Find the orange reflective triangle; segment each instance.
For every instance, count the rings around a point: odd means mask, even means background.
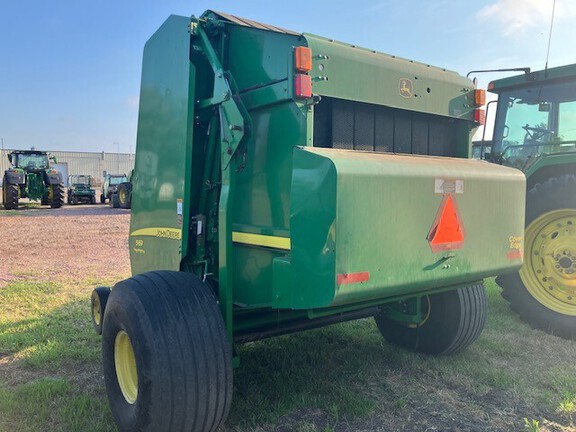
[[[441,204],[433,225],[427,237],[433,252],[458,249],[462,247],[464,239],[464,231],[459,212],[456,203],[451,194],[446,194]]]

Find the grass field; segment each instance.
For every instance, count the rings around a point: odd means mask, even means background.
[[[386,344],[371,319],[367,319],[241,346],[241,367],[236,370],[233,408],[224,430],[255,431],[396,431],[452,430],[457,431],[573,431],[572,416],[576,399],[576,344],[530,329],[509,311],[495,283],[488,281],[489,313],[486,329],[478,342],[464,352],[451,357],[430,357],[411,353]],[[100,341],[89,323],[89,296],[93,286],[111,283],[127,275],[62,283],[43,280],[42,274],[20,273],[17,280],[0,289],[0,431],[116,431],[107,403],[100,362]]]

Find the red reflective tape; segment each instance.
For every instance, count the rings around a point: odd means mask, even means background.
[[[517,250],[513,250],[507,253],[507,259],[511,261],[524,258],[523,257],[523,251],[521,250],[515,249]]]
[[[337,275],[337,285],[356,283],[365,282],[370,279],[370,272],[356,272],[358,273],[340,274]]]

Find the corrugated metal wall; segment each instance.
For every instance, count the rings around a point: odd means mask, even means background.
[[[127,174],[134,168],[134,154],[116,153],[107,153],[55,151],[49,153],[56,158],[59,165],[65,165],[68,176],[69,175],[83,174],[92,176],[95,182],[95,186],[100,186],[104,171],[113,174]],[[0,177],[10,165],[7,156],[11,149],[0,150]],[[67,179],[64,179],[65,183]]]

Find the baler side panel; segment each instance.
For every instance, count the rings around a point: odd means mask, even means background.
[[[305,33],[306,40],[313,53],[312,77],[314,94],[387,106],[400,109],[472,120],[473,108],[471,97],[474,87],[470,80],[451,71],[342,43]]]
[[[462,286],[489,276],[517,270],[522,262],[525,178],[519,171],[472,160],[385,154],[314,148],[295,148],[291,211],[291,257],[292,285],[275,278],[274,306],[280,308],[309,309],[358,303],[420,293],[449,286]],[[432,245],[433,233],[436,229],[453,233],[461,233],[463,237],[459,244],[444,241],[439,245]],[[459,222],[440,222],[449,196]],[[276,267],[285,275],[288,267],[279,262]]]
[[[233,237],[238,240],[233,243],[234,265],[233,280],[235,304],[247,307],[270,306],[272,299],[272,259],[286,255],[287,251],[270,247],[261,247],[245,240],[247,234],[253,234],[275,239],[289,238],[290,220],[289,216],[293,145],[306,145],[307,127],[306,113],[292,98],[291,92],[293,47],[304,42],[302,37],[233,25],[228,25],[227,30],[228,39],[225,62],[239,90],[240,98],[248,110],[251,121],[251,133],[244,147],[239,149],[231,175],[234,182],[234,195],[231,202],[232,225]]]
[[[144,53],[137,140],[130,234],[130,248],[132,273],[136,274],[157,269],[168,270],[180,270],[181,257],[185,255],[188,235],[190,180],[193,117],[194,113],[194,87],[195,69],[189,59],[190,45],[189,18],[171,15],[146,44]]]

